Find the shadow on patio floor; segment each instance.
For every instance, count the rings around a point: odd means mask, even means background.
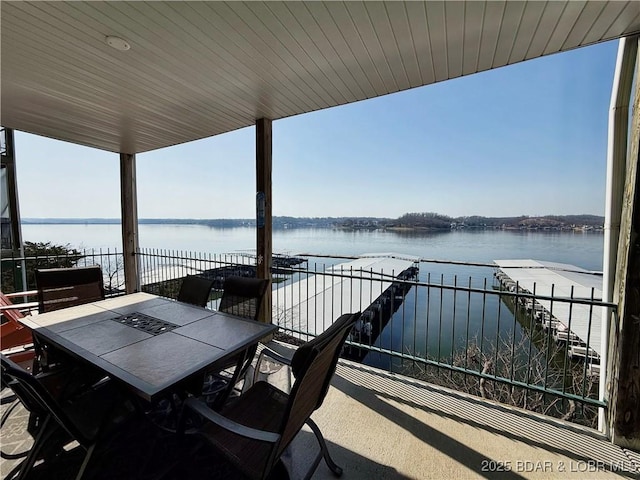
[[[180,436],[162,431],[142,415],[130,419],[116,435],[100,445],[93,454],[83,478],[89,480],[219,480],[235,479],[241,480],[245,477],[207,443],[199,437],[191,435]],[[345,468],[345,478],[368,478],[401,480],[407,478],[392,467],[373,461],[332,442],[328,442],[328,446],[333,455],[341,459],[340,465]],[[319,447],[313,433],[305,427],[294,440],[289,451],[282,456],[292,480],[304,477]],[[76,479],[85,451],[77,447],[68,451],[55,461],[38,465],[31,471],[28,480],[68,480]],[[29,414],[22,406],[18,405],[2,429],[2,448],[4,452],[15,453],[28,450],[33,441],[26,430]],[[1,463],[2,479],[8,478],[9,472],[20,462],[3,459]],[[333,478],[325,464],[321,462],[314,477]],[[2,414],[12,404],[10,392],[4,390],[2,397]],[[280,470],[272,475],[273,480],[280,480],[285,477]]]
[[[242,475],[220,456],[206,443],[193,436],[180,437],[163,432],[144,418],[137,417],[131,419],[117,435],[102,443],[96,448],[83,477],[89,480],[176,480],[181,479],[210,480],[243,479]],[[79,446],[65,453],[53,462],[44,462],[34,468],[28,477],[29,480],[59,480],[74,479],[80,467],[85,452]],[[15,431],[18,427],[14,424],[11,428]],[[12,421],[20,421],[19,416]]]

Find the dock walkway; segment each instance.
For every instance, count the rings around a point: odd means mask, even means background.
[[[381,307],[377,302],[392,287],[394,280],[405,278],[417,272],[417,258],[393,254],[368,254],[354,260],[328,267],[323,275],[310,275],[291,284],[283,286],[273,291],[273,319],[279,324],[291,329],[295,332],[307,332],[312,335],[320,335],[342,313],[372,310]]]
[[[521,290],[538,295],[598,301],[602,299],[602,273],[589,271],[573,265],[532,260],[495,260],[502,284],[514,290],[516,283]],[[585,355],[587,343],[591,350],[590,355],[597,355],[594,360],[598,360],[602,350],[601,341],[602,308],[584,304],[536,299],[537,303],[541,306],[544,326],[553,329],[557,339],[564,340],[574,344],[569,351],[577,357]]]

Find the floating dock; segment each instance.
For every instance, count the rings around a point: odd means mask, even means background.
[[[602,297],[602,273],[589,271],[573,265],[532,260],[493,260],[498,268],[496,275],[504,289],[514,292],[517,286],[521,292],[544,296],[600,301]],[[525,307],[533,313],[544,329],[551,329],[557,342],[567,342],[570,357],[578,359],[589,358],[590,363],[599,364],[601,348],[602,307],[582,304],[537,299],[535,303],[528,299],[523,299]]]
[[[167,253],[159,252],[148,264],[144,259],[141,263],[141,285],[149,287],[171,281],[177,281],[188,275],[200,275],[215,280],[214,289],[221,289],[225,278],[231,275],[235,275],[252,277],[256,275],[256,255],[252,253],[237,253],[221,254],[199,258],[181,257],[174,253]],[[274,253],[272,259],[272,271],[277,274],[281,268],[286,269],[305,263],[306,259],[289,255],[285,253]]]
[[[360,311],[364,314],[353,331],[354,340],[368,343],[376,337],[384,326],[384,312],[402,303],[402,293],[396,280],[415,278],[418,272],[418,257],[386,253],[363,255],[354,260],[329,267],[325,270],[326,274],[309,276],[292,284],[285,285],[273,291],[273,321],[295,332],[307,332],[313,335],[319,335],[325,330],[343,313]]]

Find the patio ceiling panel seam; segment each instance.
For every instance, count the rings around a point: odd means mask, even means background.
[[[261,96],[256,80],[255,71],[243,61],[240,56],[232,52],[216,39],[218,35],[227,38],[224,32],[210,22],[206,22],[212,9],[206,2],[184,3],[194,11],[195,15],[190,24],[199,32],[198,38],[192,33],[194,41],[193,48],[202,50],[206,55],[197,57],[199,62],[208,62],[211,57],[217,57],[221,62],[209,62],[209,67],[226,71],[223,77],[228,85],[234,87],[239,83],[243,85],[242,91],[254,102],[248,102],[240,95],[233,95],[236,100],[246,104],[246,111],[252,113],[254,119],[263,116],[278,117],[284,115],[286,110],[279,110],[278,113],[273,112],[273,103],[265,101]],[[215,30],[217,35],[207,35],[207,30]],[[175,8],[175,4],[171,3],[169,8]],[[260,78],[260,83],[264,82],[264,78]],[[293,104],[289,104],[289,110]],[[261,116],[258,112],[264,112]],[[179,14],[174,16],[179,18]],[[224,66],[228,66],[225,70]]]
[[[465,26],[464,22],[466,10],[464,2],[445,2],[445,17],[446,51],[448,78],[456,78],[462,76],[463,71]],[[463,19],[461,24],[457,21],[459,18]]]
[[[407,84],[405,89],[414,88],[424,84],[416,52],[416,43],[412,31],[407,11],[407,5],[404,1],[391,5],[384,2],[385,16],[390,28],[390,34],[388,50],[393,50],[399,59],[399,63],[406,78]]]
[[[629,9],[631,15],[635,10],[635,15],[633,23],[635,26],[635,30],[632,32],[627,32],[628,35],[640,33],[640,13],[640,9],[639,5],[637,1],[630,1],[623,10],[613,23],[610,29],[608,30],[603,38],[611,38],[621,34],[625,32],[625,28],[626,22],[619,22],[619,20],[626,17],[626,13]],[[618,26],[616,30],[616,25],[620,25]]]
[[[196,58],[191,56],[188,49],[175,56],[166,55],[165,51],[162,47],[165,36],[153,34],[153,30],[145,28],[155,36],[158,43],[146,40],[145,36],[138,37],[136,25],[129,26],[121,21],[117,20],[121,25],[131,31],[130,38],[134,44],[137,36],[139,45],[149,52],[156,52],[158,60],[170,58],[180,59],[180,63],[167,64],[176,67],[159,69],[153,61],[147,61],[146,55],[144,64],[152,69],[156,69],[159,74],[171,79],[176,85],[178,92],[180,87],[184,87],[185,83],[181,75],[183,71],[188,71],[194,76],[194,69],[190,69],[184,59],[190,56],[195,63],[201,63]],[[198,94],[202,100],[198,105],[209,107],[208,101],[211,97],[209,93],[211,89],[225,93],[223,88],[217,89],[219,78],[211,77],[202,72],[203,83],[196,87],[191,77],[189,84],[191,85],[190,91]],[[239,110],[238,106],[245,102],[228,103],[224,97],[216,96],[216,104],[211,114],[220,114],[214,110],[221,110],[225,115],[242,121],[248,118],[253,118],[253,113],[250,108],[246,109],[246,116],[238,115]],[[159,14],[154,18],[155,23],[163,29],[174,22],[161,11],[157,9],[157,5],[165,5],[161,2],[153,3],[155,11]],[[118,12],[123,20],[129,17],[117,8],[121,6],[119,2],[112,2],[114,12]],[[131,2],[132,9],[140,6],[135,2]],[[163,61],[159,61],[157,65],[163,65]],[[167,87],[163,88],[162,92],[168,91]],[[164,83],[160,83],[160,87],[164,87]],[[190,99],[189,94],[185,98]],[[251,106],[247,102],[246,107]],[[164,21],[158,24],[160,20]]]
[[[405,3],[403,5],[403,12],[402,21],[405,22],[406,26],[412,46],[410,54],[412,54],[412,60],[415,64],[414,68],[416,69],[415,74],[419,80],[419,85],[416,86],[424,85],[426,81],[423,73],[423,69],[421,59],[421,55],[418,54],[420,47],[416,42],[416,38],[426,38],[428,42],[428,37],[417,34],[412,23],[412,18],[408,11],[409,4]],[[400,15],[398,15],[398,19],[395,20],[396,24],[400,22]],[[391,18],[393,24],[395,19]]]
[[[410,24],[411,31],[414,39],[414,46],[416,50],[416,56],[418,60],[421,78],[424,83],[433,83],[436,79],[432,48],[429,34],[426,7],[423,2],[407,2],[405,7]],[[415,45],[415,38],[423,39],[425,44]]]
[[[211,91],[224,94],[228,88],[238,92],[233,95],[234,102],[230,108],[234,109],[237,104],[242,105],[242,110],[246,112],[248,118],[255,118],[255,102],[263,107],[268,106],[260,101],[255,101],[258,97],[254,88],[251,84],[251,71],[242,70],[228,61],[234,57],[230,54],[224,58],[218,49],[209,48],[208,42],[215,42],[216,46],[223,50],[212,34],[210,37],[199,24],[194,23],[194,21],[204,21],[200,15],[196,15],[185,24],[180,21],[184,18],[174,10],[175,15],[170,15],[166,12],[165,17],[193,40],[187,45],[189,54],[193,51],[197,55],[190,55],[194,64],[199,64],[198,68],[207,67],[207,71],[202,73],[202,84],[207,92]],[[173,2],[156,6],[158,10],[162,7],[173,9],[178,5],[183,5],[183,8],[193,8],[193,3],[187,2],[182,4]],[[249,102],[244,96],[254,100]],[[215,72],[216,77],[208,76]],[[210,61],[216,57],[219,61]]]
[[[271,77],[276,83],[276,92],[279,86],[284,86],[288,89],[296,108],[301,108],[305,111],[310,111],[318,109],[318,105],[313,102],[306,93],[287,76],[280,76],[282,72],[274,69],[271,62],[264,62],[268,57],[257,46],[264,47],[264,41],[236,12],[231,9],[230,5],[224,4],[224,8],[228,8],[233,15],[224,16],[220,15],[217,19],[226,23],[236,34],[236,44],[245,46],[240,46],[241,50],[253,60],[263,74]],[[216,4],[216,7],[223,7]]]
[[[375,73],[380,79],[382,83],[383,92],[388,93],[392,93],[398,91],[399,87],[391,67],[388,62],[379,38],[376,31],[373,27],[373,22],[368,11],[367,2],[348,2],[343,2],[347,16],[350,20],[357,37],[359,44],[369,60],[372,68]]]
[[[327,37],[318,22],[317,19],[307,7],[306,2],[288,2],[285,5],[291,16],[294,17],[303,30],[311,45],[306,48],[318,50],[311,56],[316,57],[321,56],[324,60],[329,69],[335,76],[337,82],[341,83],[348,92],[345,98],[350,99],[360,99],[366,96],[363,90],[355,79],[351,74],[331,42]],[[319,64],[317,68],[322,68]]]
[[[546,2],[538,26],[525,55],[525,60],[538,57],[543,55],[547,48],[554,32],[557,28],[565,8],[564,4],[553,2]]]
[[[482,33],[484,24],[485,10],[485,4],[482,2],[465,2],[465,12],[464,39],[462,57],[462,75],[469,75],[477,72],[479,61],[482,42]]]
[[[300,17],[293,14],[290,3],[271,2],[266,5],[271,11],[273,15],[277,17],[285,29],[308,58],[314,67],[311,71],[307,68],[308,73],[316,72],[320,75],[337,90],[341,97],[339,104],[347,103],[350,99],[357,98],[349,86],[343,80],[318,46],[310,34],[309,29],[309,23],[313,24],[317,26],[315,21],[311,15],[306,16],[307,24],[302,25]],[[309,13],[307,9],[299,9],[299,13],[305,12]]]
[[[567,2],[555,28],[551,36],[543,54],[549,54],[561,51],[563,46],[565,45],[572,27],[579,17],[585,7],[585,2],[581,1],[574,2]]]
[[[498,37],[497,46],[493,62],[494,66],[508,65],[513,51],[514,45],[521,27],[525,10],[527,4],[523,2],[507,2],[504,12]]]
[[[73,58],[73,60],[78,60],[80,63],[83,56],[87,56],[87,63],[91,63],[89,57],[96,54],[105,58],[109,62],[113,61],[110,56],[106,54],[101,50],[93,48],[92,46],[83,42],[84,47],[77,57]],[[156,77],[150,76],[145,75],[144,77],[146,82],[145,85],[154,82]],[[103,70],[102,72],[105,77],[113,76],[113,72]],[[63,42],[60,47],[63,47],[65,43],[65,39],[61,38],[59,39]],[[86,73],[86,69],[79,66],[77,68]],[[116,66],[118,62],[114,62],[114,66]],[[180,105],[180,102],[175,103]],[[138,71],[139,74],[143,72]],[[48,18],[52,18],[50,15]],[[101,70],[97,70],[98,72]]]
[[[45,122],[41,124],[43,129],[36,134],[56,139],[61,138],[60,134],[67,131],[80,139],[86,138],[86,144],[112,152],[111,146],[112,142],[111,135],[103,136],[103,130],[99,129],[85,128],[81,124],[80,128],[74,128],[73,124],[69,123],[69,128],[59,125],[50,128],[51,122]],[[33,113],[23,112],[22,115],[29,117],[33,117],[29,124],[37,125],[38,120],[46,119],[46,116],[39,113]],[[87,133],[86,130],[92,130],[94,133]],[[32,133],[25,129],[24,132]],[[104,140],[99,139],[104,138]]]
[[[290,27],[298,23],[290,17],[288,19],[293,20],[292,24],[286,25],[283,21],[283,17],[291,15],[287,9],[279,16],[273,9],[273,5],[282,5],[277,2],[272,2],[260,3],[256,2],[251,4],[254,9],[264,6],[272,17],[272,21],[267,23],[266,27],[272,35],[280,41],[282,46],[295,60],[301,69],[293,68],[298,79],[302,81],[322,98],[323,102],[327,105],[346,103],[346,98],[343,94],[329,78],[324,70],[319,68],[315,61],[301,45],[297,37],[293,35]],[[316,75],[324,77],[325,82],[331,86],[339,93],[338,97],[331,93],[331,89],[325,88],[324,82],[315,79]],[[304,31],[299,32],[304,36]]]
[[[508,58],[508,63],[511,64],[525,60],[527,54],[530,49],[543,17],[546,6],[546,3],[530,2],[525,5],[523,13],[523,19],[519,27],[518,32],[511,51]]]
[[[91,57],[94,55],[101,57],[106,61],[114,64],[114,71],[121,67],[122,62],[118,61],[116,56],[109,55],[105,46],[105,50],[98,49],[89,44],[85,41],[78,39],[83,48],[78,50],[78,57],[75,58],[80,61],[83,56],[87,58],[85,65],[77,67],[82,71],[86,71],[86,64],[92,64]],[[143,77],[146,82],[151,83],[157,83],[160,85],[164,85],[157,81],[155,76],[145,75]],[[96,70],[103,73],[104,78],[113,77],[113,70],[103,70]],[[84,16],[83,28],[86,28],[85,34],[91,29],[86,24],[86,20],[91,17]],[[88,37],[95,40],[95,35],[88,34]],[[66,43],[66,39],[63,37],[58,37],[61,41]],[[143,73],[139,70],[136,70],[139,74]],[[54,32],[48,31],[51,35]],[[52,18],[50,14],[47,18]],[[157,73],[162,74],[159,70]],[[60,47],[64,47],[63,43]]]
[[[525,58],[540,24],[544,12],[545,4],[536,2],[530,2],[525,4],[517,34],[510,52],[507,62],[509,64],[517,63],[523,61]]]
[[[189,5],[198,13],[198,20],[215,29],[220,33],[224,33],[226,40],[230,40],[234,48],[242,52],[241,56],[236,54],[215,39],[215,48],[224,51],[226,56],[238,64],[238,69],[244,69],[252,82],[256,83],[257,95],[262,99],[264,84],[269,87],[270,96],[278,96],[278,104],[284,104],[279,110],[274,110],[275,101],[267,103],[262,100],[258,101],[264,108],[265,112],[273,110],[273,118],[281,118],[288,115],[300,105],[295,102],[300,100],[296,96],[294,101],[283,95],[279,95],[276,87],[276,83],[284,84],[268,71],[254,58],[255,49],[233,25],[226,21],[219,15],[215,15],[216,12],[209,2],[196,2]],[[220,21],[224,22],[232,32],[226,31],[219,25]],[[259,74],[259,86],[256,80],[255,74]],[[251,48],[242,47],[241,42],[245,43]],[[235,32],[235,37],[229,34]],[[253,78],[248,74],[254,74]]]
[[[251,46],[256,49],[275,68],[275,72],[283,75],[285,79],[291,80],[299,78],[294,68],[288,63],[287,59],[278,52],[279,47],[286,49],[286,47],[270,30],[267,24],[263,23],[261,19],[249,5],[254,6],[243,2],[232,2],[225,5],[235,14],[241,24],[245,25],[245,30],[251,32],[255,37],[257,42]],[[320,109],[325,103],[319,93],[310,85],[306,85],[309,90],[299,87],[295,81],[291,81],[302,94],[304,100],[306,99],[314,110]],[[252,22],[248,21],[246,14],[250,14]]]
[[[594,23],[584,39],[585,44],[590,44],[605,38],[607,33],[612,27],[617,19],[621,16],[627,7],[629,2],[621,2],[609,2],[604,9],[605,14],[600,16]],[[638,12],[640,15],[640,7],[638,7]]]
[[[583,44],[586,37],[593,26],[593,22],[592,13],[597,12],[596,18],[606,9],[606,2],[588,2],[578,17],[562,46],[562,50],[566,50],[566,45],[574,43],[571,41],[575,38],[575,43],[579,45]]]
[[[363,3],[350,3],[351,9],[362,7],[361,16],[368,19],[364,26],[364,32],[360,29],[361,35],[366,34],[363,38],[368,51],[372,53],[369,46],[374,46],[377,51],[377,55],[372,55],[375,63],[381,65],[378,69],[382,76],[389,78],[385,83],[391,82],[392,87],[391,91],[401,91],[410,88],[411,84],[402,57],[402,53],[398,45],[396,34],[391,24],[388,12],[389,4],[381,2],[365,2]],[[398,2],[392,9],[403,7],[403,3]],[[367,42],[367,38],[372,39]]]
[[[345,73],[351,76],[362,91],[364,98],[370,98],[375,96],[375,87],[367,75],[354,53],[349,42],[340,28],[333,18],[325,3],[319,2],[305,2],[304,5],[315,20],[326,39],[328,40],[341,62],[345,67]],[[336,31],[330,32],[325,31],[329,27]]]
[[[98,94],[105,98],[111,97],[111,101],[115,104],[123,100],[116,95],[111,93],[108,89],[97,89],[96,84],[87,82],[79,83],[76,76],[59,71],[57,75],[57,79],[43,73],[42,75],[50,85],[60,81],[58,78],[66,79],[63,87],[67,87],[74,83],[78,83],[83,86],[82,91],[85,95],[72,95],[63,93],[67,88],[59,88],[54,90],[56,94],[50,97],[58,96],[61,100],[66,96],[68,100],[82,100],[82,104],[88,104],[92,102],[86,97],[96,94]],[[149,117],[149,121],[156,122],[153,127],[163,129],[170,135],[173,130],[168,128],[164,129],[157,121],[158,116],[163,117],[176,123],[182,123],[185,127],[189,128],[190,124],[179,122],[171,116],[150,108],[146,104],[142,104],[137,107],[148,111],[154,115]],[[103,115],[107,114],[113,118],[121,118],[121,115],[116,114],[121,108],[106,108],[99,105],[105,102],[94,102],[91,107],[94,113],[101,110]],[[14,71],[24,70],[25,76],[37,81],[38,76],[34,75],[33,71],[30,67],[19,62],[15,62]],[[37,91],[32,92],[36,97],[45,94],[46,90],[40,86]],[[52,60],[47,57],[42,57],[38,63],[45,65]],[[86,74],[92,78],[96,78],[98,84],[100,76],[96,76],[91,72],[86,72]],[[27,51],[31,48],[26,42],[23,46],[23,52]],[[4,55],[8,56],[14,53],[10,47]],[[83,69],[76,67],[79,72],[85,73]],[[192,132],[198,132],[194,129],[191,129]],[[12,100],[4,100],[10,103]],[[145,117],[137,117],[141,120]],[[70,70],[70,67],[64,70]],[[78,101],[74,102],[79,105]]]
[[[371,57],[353,19],[344,2],[331,2],[323,4],[327,9],[331,17],[338,27],[345,39],[358,64],[367,78],[369,83],[373,87],[374,96],[378,96],[382,94],[388,93],[386,86]]]
[[[428,31],[435,77],[434,80],[436,82],[445,80],[449,78],[447,52],[447,47],[444,41],[446,29],[446,22],[444,2],[426,3],[426,11],[427,29]],[[439,38],[439,41],[434,40]]]
[[[495,53],[497,48],[499,33],[505,9],[504,3],[488,3],[485,8],[485,12],[481,42],[480,57],[478,64],[478,71],[485,71],[492,68],[494,64]]]

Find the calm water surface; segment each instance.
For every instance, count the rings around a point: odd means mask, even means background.
[[[447,260],[489,263],[496,259],[534,259],[572,264],[590,270],[602,270],[603,235],[598,233],[482,230],[458,230],[440,233],[427,233],[375,231],[349,231],[326,229],[303,228],[277,230],[273,232],[273,243],[274,251],[296,254],[325,255],[355,255],[365,253],[395,252],[415,255],[425,259]],[[140,225],[140,247],[210,253],[228,253],[255,249],[255,231],[251,228],[214,228],[197,225]],[[57,244],[69,244],[74,247],[93,248],[121,248],[121,231],[119,225],[23,225],[23,238],[28,241],[50,241]]]
[[[308,254],[310,269],[323,271],[324,267],[344,260],[321,258],[317,255],[351,255],[392,252],[414,255],[427,260],[450,260],[460,262],[488,263],[500,259],[532,259],[571,264],[590,270],[602,270],[603,235],[599,233],[477,230],[459,230],[437,233],[370,231],[349,231],[329,229],[302,228],[273,231],[273,250],[294,255]],[[462,349],[470,337],[481,337],[494,342],[498,332],[518,339],[523,333],[521,327],[505,306],[500,306],[496,297],[471,299],[468,305],[465,295],[455,296],[450,290],[445,290],[441,298],[439,289],[412,291],[379,336],[380,347],[445,358],[455,350]],[[140,247],[145,248],[216,254],[255,250],[255,230],[251,228],[213,228],[196,225],[140,225]],[[24,240],[68,245],[78,248],[121,248],[120,225],[23,225]],[[493,285],[493,268],[464,265],[421,262],[419,281],[437,284],[480,287]],[[364,362],[387,369],[392,359],[372,352]]]

